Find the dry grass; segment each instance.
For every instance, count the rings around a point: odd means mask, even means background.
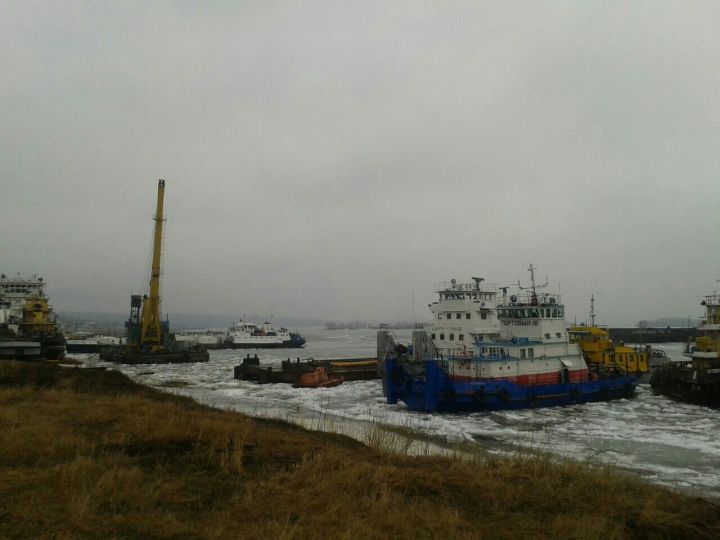
[[[556,463],[543,457],[463,460],[429,456],[412,457],[376,450],[341,436],[306,431],[281,422],[265,421],[203,407],[189,400],[137,386],[118,373],[0,362],[0,537],[13,538],[299,538],[566,538],[589,539],[626,538],[720,538],[720,508],[709,502],[666,491],[610,469],[596,470],[577,462]],[[378,434],[371,442],[388,447]],[[392,443],[401,452],[405,442]]]

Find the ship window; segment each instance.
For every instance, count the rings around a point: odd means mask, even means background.
[[[555,308],[553,308],[552,312],[552,316],[555,317],[559,316],[557,314],[557,309]]]
[[[530,315],[535,318],[538,317],[538,310],[535,308],[534,308],[530,310]]]
[[[460,342],[461,341],[464,341],[464,334],[459,334],[458,338]]]
[[[442,318],[442,314],[438,314],[437,318],[440,319]]]
[[[521,348],[520,351],[520,358],[522,359],[526,358],[526,350],[523,348]]]
[[[534,348],[528,348],[528,356],[529,358],[533,358],[534,356]]]
[[[451,319],[452,318],[452,314],[451,313],[447,313],[446,316],[447,319]]]
[[[456,319],[460,319],[462,315],[461,313],[456,313]]]
[[[470,319],[471,317],[471,313],[466,313],[466,319]]]
[[[449,340],[453,341],[454,339],[454,334],[450,333],[452,334],[449,334]]]
[[[436,334],[434,333],[432,333],[431,336],[434,341],[436,338]]]
[[[563,316],[564,318],[564,312],[563,308],[558,308],[558,316],[562,318]]]
[[[550,339],[550,333],[545,333],[545,337],[546,339]]]
[[[487,317],[487,316],[486,312],[481,312],[481,319],[485,320]]]
[[[441,333],[440,336],[440,340],[444,340],[445,338],[444,333]]]
[[[561,333],[559,332],[557,332],[556,335],[557,338],[561,338]]]

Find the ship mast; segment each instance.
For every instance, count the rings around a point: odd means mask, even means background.
[[[161,258],[162,231],[163,227],[163,208],[165,181],[161,178],[158,183],[157,205],[154,219],[155,223],[151,275],[149,287],[149,295],[143,298],[141,333],[141,347],[150,346],[154,349],[161,347],[162,341],[160,314],[161,301],[160,294]]]
[[[593,327],[595,327],[595,315],[596,317],[594,310],[594,294],[592,294],[591,297],[591,305],[590,309],[591,325]]]
[[[530,301],[531,305],[538,305],[538,297],[536,292],[537,288],[543,288],[547,286],[547,276],[545,283],[541,285],[536,285],[535,280],[534,274],[536,267],[531,263],[529,266],[528,270],[530,273],[531,285],[529,288],[531,292],[531,299]],[[522,287],[518,279],[518,286],[519,290],[527,290],[529,287]]]

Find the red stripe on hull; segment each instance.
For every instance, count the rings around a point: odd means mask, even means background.
[[[515,376],[506,376],[490,378],[479,378],[463,376],[451,376],[450,379],[454,381],[477,381],[492,382],[500,380],[506,380],[522,386],[530,386],[556,384],[563,382],[561,372],[556,372],[530,374]],[[585,382],[590,380],[588,371],[584,369],[567,371],[568,380],[564,382],[578,383],[579,382]]]

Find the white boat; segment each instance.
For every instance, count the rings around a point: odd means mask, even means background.
[[[180,342],[187,343],[191,345],[198,345],[209,348],[220,348],[225,341],[225,333],[221,332],[213,332],[204,330],[198,331],[193,331],[187,330],[175,334],[175,341]]]
[[[299,334],[290,332],[285,328],[275,329],[267,321],[261,325],[240,320],[232,324],[228,331],[225,344],[229,348],[296,348],[303,347],[306,341]]]
[[[123,345],[125,342],[125,338],[116,336],[94,335],[81,337],[71,337],[66,340],[66,348],[68,352],[75,353],[97,353],[102,349],[109,347]]]

